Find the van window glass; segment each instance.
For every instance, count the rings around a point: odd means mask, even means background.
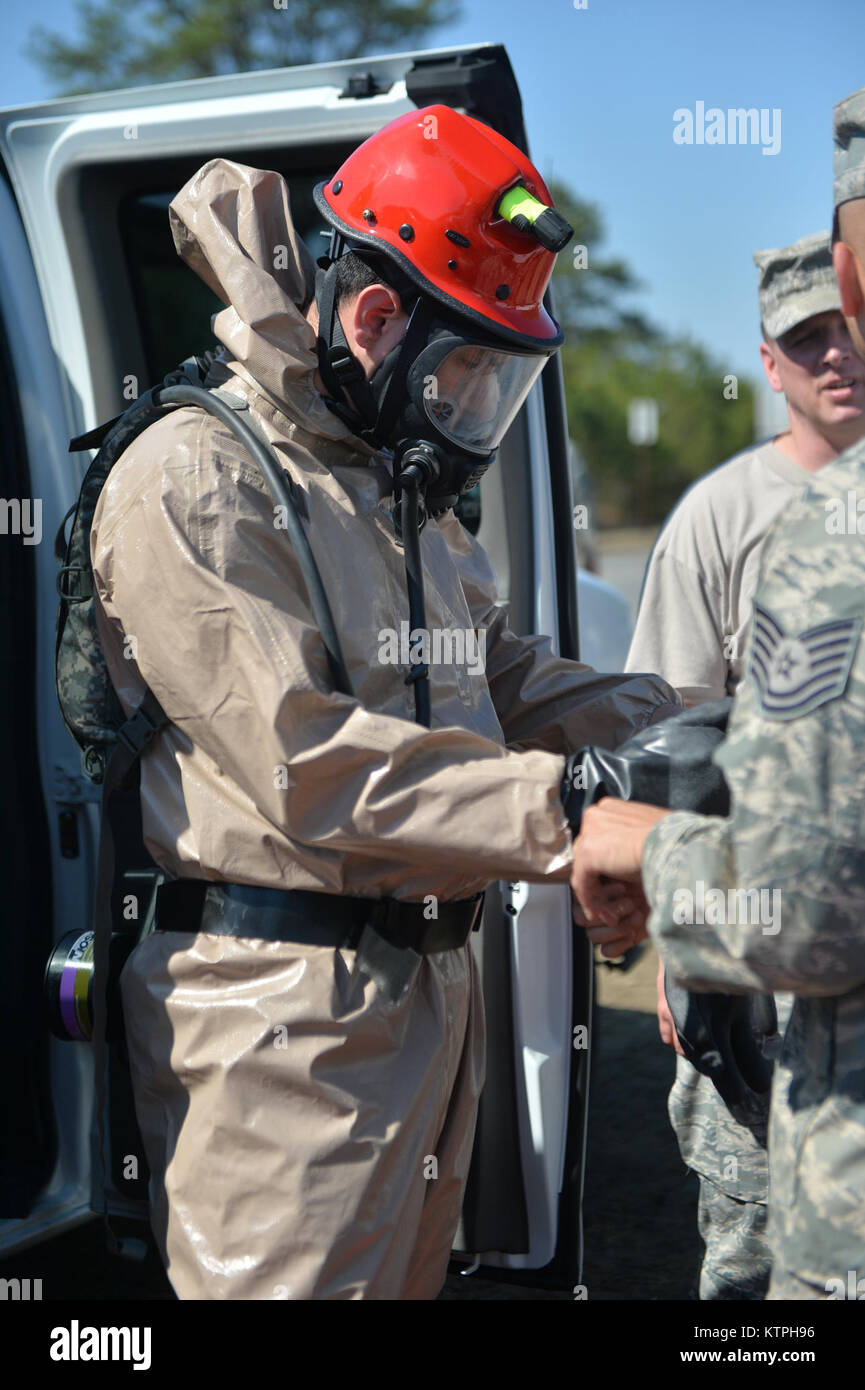
[[[132,286],[149,372],[150,384],[157,382],[189,355],[215,345],[210,325],[211,317],[224,307],[218,298],[175,252],[167,210],[177,190],[126,195],[119,205],[119,229]],[[312,189],[327,173],[285,175],[289,184],[293,220],[315,261],[327,247],[327,239],[321,235],[322,220],[313,203]]]

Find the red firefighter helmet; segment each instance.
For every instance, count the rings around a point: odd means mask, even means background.
[[[520,349],[549,352],[560,346],[564,336],[541,302],[559,250],[572,231],[551,206],[551,196],[537,169],[517,147],[481,121],[440,104],[409,113],[389,123],[358,147],[329,180],[317,186],[314,195],[319,211],[350,243],[375,249],[391,258],[427,296]]]

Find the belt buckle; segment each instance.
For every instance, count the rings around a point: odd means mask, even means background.
[[[485,895],[483,891],[476,896],[473,911],[462,935],[460,945],[465,946],[469,941],[473,932],[480,929],[483,905]]]

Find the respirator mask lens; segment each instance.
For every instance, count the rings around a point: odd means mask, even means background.
[[[423,406],[428,418],[437,431],[460,451],[487,455],[497,448],[548,359],[546,355],[519,355],[481,345],[463,343],[448,350],[429,377],[423,393]]]

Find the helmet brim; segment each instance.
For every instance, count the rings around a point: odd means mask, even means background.
[[[507,343],[513,350],[551,354],[564,344],[564,335],[558,323],[541,304],[532,314],[524,316],[520,310],[502,308],[484,313],[447,292],[429,276],[421,273],[403,250],[381,234],[362,232],[346,222],[339,216],[325,195],[326,180],[315,186],[313,194],[316,205],[329,224],[336,228],[348,243],[368,247],[393,260],[418,289],[452,314],[464,319]]]

